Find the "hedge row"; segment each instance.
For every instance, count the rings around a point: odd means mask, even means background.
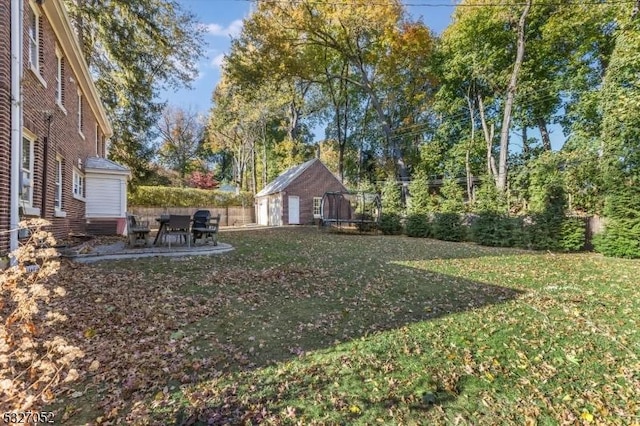
[[[244,192],[237,194],[212,190],[207,190],[192,188],[166,187],[153,186],[140,186],[128,193],[128,204],[132,206],[143,207],[199,207],[203,206],[212,207],[245,207],[253,205],[253,195],[249,193]]]
[[[464,222],[464,216],[453,213],[437,213],[432,215],[418,214],[407,217],[405,224],[405,234],[411,237],[427,237],[450,241],[472,241],[482,245],[504,247],[516,247],[540,250],[567,251],[579,251],[584,249],[586,228],[584,220],[577,218],[566,217],[554,218],[548,215],[541,214],[532,216],[526,220],[521,217],[514,217],[493,213],[486,213],[476,216],[468,226]]]

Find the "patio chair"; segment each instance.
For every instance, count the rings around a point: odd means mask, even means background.
[[[141,220],[141,217],[131,214],[127,214],[127,232],[130,246],[135,246],[138,242],[142,241],[145,246],[148,244],[147,238],[150,232],[149,223],[148,221]]]
[[[220,219],[220,214],[213,217],[209,217],[209,211],[201,210],[194,213],[193,227],[192,228],[194,244],[197,238],[202,238],[205,243],[209,239],[212,241],[214,246],[217,246],[217,236]]]
[[[164,241],[167,242],[167,238],[169,247],[171,247],[171,236],[177,236],[181,240],[184,235],[188,246],[190,247],[191,239],[191,217],[188,215],[170,215],[169,219],[163,234]]]

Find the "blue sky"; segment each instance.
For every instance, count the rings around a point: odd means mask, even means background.
[[[172,91],[163,93],[162,98],[167,100],[169,104],[206,113],[211,105],[211,96],[220,76],[220,66],[224,56],[230,45],[231,36],[237,35],[241,31],[243,18],[248,16],[252,6],[252,2],[243,0],[180,0],[181,4],[196,15],[207,31],[205,37],[207,44],[205,51],[207,55],[198,63],[199,77],[192,85],[193,89],[183,89],[176,92]],[[439,33],[449,24],[450,16],[454,9],[454,0],[425,0],[409,1],[404,3],[417,3],[428,5],[451,3],[451,7],[435,6],[411,6],[407,8],[414,18],[420,18],[435,32]]]
[[[179,0],[184,7],[194,13],[206,29],[205,42],[206,40],[205,56],[198,65],[199,73],[197,80],[192,83],[192,89],[184,89],[177,91],[164,92],[161,96],[171,105],[194,110],[206,114],[211,106],[211,97],[214,89],[220,77],[220,66],[225,54],[229,49],[231,37],[239,34],[242,28],[242,20],[250,14],[253,2],[247,0]],[[439,34],[447,27],[451,20],[451,15],[454,11],[456,0],[403,0],[411,16],[416,19],[420,19],[435,32]],[[560,127],[552,124],[549,128],[553,148],[558,149],[563,145],[565,138]],[[539,136],[537,129],[533,129],[531,136]],[[517,137],[512,137],[513,145],[518,145]],[[319,130],[316,139],[324,136]]]

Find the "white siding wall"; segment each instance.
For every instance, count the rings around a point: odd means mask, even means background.
[[[86,173],[86,187],[85,191],[86,199],[86,218],[97,218],[124,217],[126,213],[126,176],[98,174],[92,174]]]

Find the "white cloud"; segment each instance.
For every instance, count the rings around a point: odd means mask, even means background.
[[[212,59],[211,64],[214,68],[218,68],[222,67],[223,63],[224,63],[225,57],[224,53],[221,53],[217,55]]]
[[[204,25],[204,29],[209,35],[216,36],[221,36],[225,37],[228,36],[237,37],[240,33],[242,29],[243,25],[243,20],[235,20],[226,27],[219,24],[213,23]]]

